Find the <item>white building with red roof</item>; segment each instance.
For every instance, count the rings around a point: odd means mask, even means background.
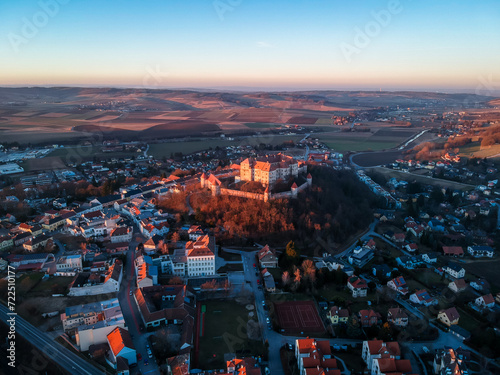
[[[408,292],[408,287],[405,280],[404,280],[403,276],[399,276],[387,282],[387,286],[392,289],[405,296]]]
[[[121,358],[126,361],[127,367],[137,363],[137,354],[131,337],[128,331],[120,327],[116,327],[112,332],[107,335],[107,340],[110,350],[106,359],[109,364],[116,370],[119,365],[122,366],[124,365],[119,363]]]
[[[278,259],[275,252],[267,245],[265,245],[262,249],[258,251],[257,255],[259,260],[259,263],[262,268],[277,268],[278,266]]]
[[[375,360],[383,358],[401,359],[401,351],[398,342],[387,342],[387,343],[382,340],[375,340],[364,341],[362,351],[362,357],[368,368],[371,370],[374,364]]]
[[[187,262],[187,277],[195,277],[215,275],[216,271],[215,266],[215,239],[207,235],[201,237],[196,241],[190,241],[186,243],[185,250],[185,254]]]
[[[351,290],[353,298],[362,297],[366,297],[368,289],[368,288],[367,284],[365,280],[355,275],[353,275],[348,279],[347,284],[348,289]]]
[[[256,181],[260,182],[264,185],[273,185],[279,179],[286,180],[291,177],[298,177],[299,172],[307,172],[307,167],[304,162],[296,160],[292,157],[281,154],[277,154],[275,155],[269,155],[262,157],[245,159],[240,165],[240,177],[241,181]]]
[[[341,372],[338,368],[336,359],[332,356],[330,344],[329,340],[320,340],[305,338],[307,339],[297,339],[296,344],[295,353],[300,375],[341,375]]]
[[[475,300],[475,304],[480,307],[483,308],[485,307],[490,308],[494,307],[495,303],[495,301],[491,293],[490,294],[481,296],[479,297]]]

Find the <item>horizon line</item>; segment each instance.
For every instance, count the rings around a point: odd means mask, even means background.
[[[163,86],[125,85],[112,85],[90,84],[86,85],[78,84],[27,84],[20,84],[0,85],[0,88],[84,88],[107,89],[122,89],[167,90],[208,91],[206,90],[218,91],[271,92],[291,92],[314,91],[363,92],[376,92],[385,93],[390,92],[394,93],[399,92],[412,92],[450,94],[469,94],[486,97],[500,97],[500,90],[494,90],[488,95],[478,94],[475,89],[470,89],[442,88],[438,89],[426,88],[381,88],[377,89],[373,88],[346,88],[342,87],[338,88],[329,88],[313,86],[311,87],[293,87],[279,86],[275,87],[269,86],[211,86],[202,87],[182,86]]]

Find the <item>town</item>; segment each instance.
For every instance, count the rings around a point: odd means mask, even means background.
[[[192,373],[307,374],[395,374],[494,373],[499,371],[497,344],[500,309],[500,287],[496,275],[499,220],[497,201],[498,165],[490,160],[445,155],[437,161],[414,161],[406,157],[378,167],[361,167],[348,155],[341,155],[307,133],[300,142],[271,146],[231,146],[158,160],[145,154],[148,144],[103,141],[102,147],[111,154],[106,158],[47,169],[33,175],[6,158],[4,188],[0,193],[3,207],[0,268],[6,273],[8,267],[15,270],[18,319],[29,328],[24,339],[31,341],[36,333],[41,345],[57,344],[54,349],[79,366],[73,372],[137,373],[188,374]],[[312,230],[316,237],[296,237],[285,227],[286,241],[277,236],[246,232],[230,221],[214,221],[212,211],[224,202],[246,210],[253,217],[248,225],[260,219],[249,212],[258,204],[277,211],[280,203],[295,204],[346,178],[370,197],[371,213],[367,227],[346,228],[347,240],[331,234],[335,220],[313,219]],[[110,147],[140,152],[140,156],[115,158]],[[43,159],[51,152],[28,154]]]

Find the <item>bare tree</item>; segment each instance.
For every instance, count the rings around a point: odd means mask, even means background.
[[[288,271],[284,271],[286,272],[283,272],[282,277],[282,281],[284,286],[288,285],[290,282],[291,281],[290,274]]]

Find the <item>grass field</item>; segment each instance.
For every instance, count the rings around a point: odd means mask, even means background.
[[[354,135],[354,133],[326,133],[322,134],[320,133],[315,136],[322,142],[332,149],[339,152],[356,151],[367,151],[369,150],[376,151],[393,148],[399,145],[402,142],[398,140],[386,140],[382,137],[375,137],[370,133],[359,135],[360,134]]]
[[[498,276],[498,271],[500,267],[500,259],[496,260],[482,260],[470,262],[465,262],[461,264],[465,269],[469,274],[469,272],[479,277],[482,277],[488,280],[492,287],[494,293],[500,291],[500,279]]]
[[[427,185],[434,185],[452,189],[457,190],[469,191],[476,187],[473,185],[465,184],[453,181],[446,180],[442,179],[423,176],[382,167],[374,167],[366,170],[372,170],[384,174],[386,177],[399,179],[410,180],[408,181],[414,180],[420,183]]]
[[[259,340],[250,340],[246,334],[246,330],[248,318],[248,312],[245,307],[232,301],[205,301],[200,303],[206,306],[206,311],[204,323],[204,336],[200,337],[199,346],[199,365],[202,369],[225,368],[224,353],[234,353],[241,350],[249,350],[248,355],[262,355],[264,351],[264,344]]]
[[[480,326],[481,322],[477,321],[474,317],[461,308],[457,308],[458,311],[460,315],[459,321],[458,325],[463,328],[471,332],[476,329]]]
[[[256,122],[254,123],[245,123],[244,125],[252,129],[267,128],[274,128],[279,126],[281,126],[273,123],[262,123]]]

